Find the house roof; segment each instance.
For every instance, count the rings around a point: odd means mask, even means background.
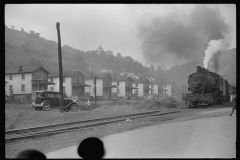
[[[16,74],[27,73],[31,73],[37,69],[41,68],[44,69],[49,75],[49,72],[47,70],[40,66],[41,67],[32,67],[22,68],[21,72],[20,70],[19,72],[19,68],[15,67],[17,68],[7,70],[6,72],[5,70],[5,74]]]
[[[147,79],[137,79],[133,81],[136,83],[142,83],[146,81],[150,81]]]
[[[153,80],[155,81],[151,81],[150,84],[159,84],[164,83],[160,80]]]
[[[95,77],[96,75],[97,79],[102,79],[106,76],[108,75],[112,78],[110,75],[105,73],[106,74],[102,74],[96,73],[98,74],[94,73],[92,74],[90,74],[86,75],[85,79],[94,79],[94,75]]]
[[[128,76],[123,76],[119,75],[115,77],[113,77],[113,81],[125,81],[130,78],[131,80],[132,78]]]
[[[79,71],[63,71],[63,77],[69,77],[74,75],[74,74],[78,72],[82,73]],[[53,72],[49,74],[48,77],[49,78],[55,77],[59,77],[59,72]],[[83,74],[83,76],[84,76],[84,75]]]

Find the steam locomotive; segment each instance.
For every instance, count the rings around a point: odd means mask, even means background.
[[[222,102],[229,101],[230,99],[230,86],[227,80],[226,80],[220,75],[216,73],[210,71],[200,66],[196,66],[196,72],[189,75],[188,80],[189,89],[188,87],[188,91],[192,92],[186,97],[187,99],[188,105],[189,107],[204,106],[217,104],[221,104]]]

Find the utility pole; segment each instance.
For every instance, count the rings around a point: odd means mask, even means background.
[[[57,21],[56,25],[58,37],[58,50],[59,66],[59,81],[60,97],[59,101],[60,107],[60,113],[63,113],[63,82],[62,67],[62,59],[61,44],[60,30],[59,26],[60,28],[60,23],[58,22]]]
[[[158,100],[159,98],[159,83],[158,85]]]
[[[96,103],[96,97],[97,99],[96,94],[96,75],[94,78],[94,84],[95,88],[94,86],[95,99],[95,105]]]

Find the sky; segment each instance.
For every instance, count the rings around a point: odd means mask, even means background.
[[[112,50],[115,56],[118,52],[125,56],[129,56],[147,66],[151,64],[167,69],[175,65],[185,63],[189,61],[203,59],[210,50],[213,40],[219,40],[224,39],[228,44],[226,49],[230,49],[236,47],[236,5],[232,4],[139,4],[7,4],[5,7],[5,24],[9,27],[13,26],[19,30],[22,28],[28,32],[32,30],[38,33],[46,39],[57,41],[57,37],[56,22],[60,22],[61,41],[62,45],[68,45],[82,51],[95,50],[101,45],[105,51]]]

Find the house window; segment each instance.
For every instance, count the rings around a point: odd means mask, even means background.
[[[117,94],[121,93],[120,92],[119,88],[118,90],[117,88]]]
[[[51,89],[49,90],[54,91],[54,88],[52,87],[49,88]]]
[[[66,93],[65,86],[63,86],[63,93]]]
[[[25,79],[25,74],[22,74],[22,79]]]
[[[53,82],[53,78],[51,78],[51,82]]]
[[[119,81],[117,81],[117,85],[119,86]]]
[[[138,87],[138,83],[136,83],[136,87]]]
[[[38,80],[42,80],[42,73],[38,73]]]
[[[25,92],[25,85],[22,85],[22,92]]]
[[[10,74],[10,80],[12,80],[12,74]]]

